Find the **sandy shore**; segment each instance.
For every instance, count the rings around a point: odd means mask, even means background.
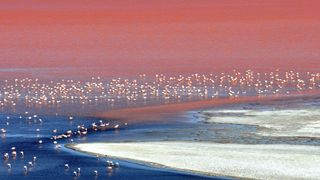
[[[98,143],[80,144],[72,145],[71,148],[84,152],[110,156],[118,158],[143,162],[155,165],[163,166],[181,170],[190,171],[208,175],[218,175],[244,178],[267,179],[320,179],[320,152],[319,147],[313,146],[291,145],[252,145],[230,144],[218,144],[206,142],[137,142],[135,143]]]

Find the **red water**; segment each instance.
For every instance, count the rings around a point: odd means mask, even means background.
[[[0,68],[69,67],[81,68],[92,67],[106,68],[100,71],[77,69],[67,73],[84,76],[101,75],[106,76],[138,74],[143,73],[171,73],[210,72],[218,70],[252,68],[253,69],[296,69],[310,70],[320,68],[319,58],[320,36],[320,13],[318,9],[320,2],[316,0],[301,1],[297,0],[271,0],[267,1],[245,0],[232,1],[218,0],[140,0],[136,1],[130,0],[115,1],[111,0],[66,0],[62,1],[48,0],[30,0],[26,1],[12,0],[1,0],[0,11]]]

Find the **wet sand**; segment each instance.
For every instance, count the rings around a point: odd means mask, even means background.
[[[269,100],[281,98],[282,97],[247,97],[243,98],[239,98],[231,99],[227,98],[223,99],[207,100],[191,102],[178,103],[162,105],[150,106],[142,107],[128,108],[113,110],[105,112],[96,113],[91,116],[103,118],[119,119],[123,119],[133,121],[143,121],[154,120],[154,118],[158,118],[169,115],[175,113],[192,110],[200,109],[208,107],[223,105],[227,104],[242,103],[260,101],[265,100]]]
[[[151,142],[117,143],[100,143],[78,144],[70,146],[70,148],[84,152],[114,157],[122,159],[130,160],[147,163],[155,166],[166,167],[208,175],[219,175],[244,178],[267,179],[320,179],[320,170],[319,166],[320,160],[320,154],[319,147],[315,146],[291,145],[253,145],[231,144],[219,144],[207,142],[193,142],[167,141],[165,142]]]

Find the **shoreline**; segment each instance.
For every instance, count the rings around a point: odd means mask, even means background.
[[[87,154],[103,156],[158,168],[163,168],[185,173],[190,173],[194,175],[227,178],[246,178],[263,179],[269,177],[272,179],[291,179],[292,177],[305,178],[319,178],[320,176],[317,166],[320,162],[318,146],[310,145],[270,144],[231,144],[215,143],[204,141],[161,141],[157,142],[120,142],[73,144],[66,144],[64,147]],[[302,94],[287,96],[250,97],[246,98],[230,99],[221,99],[208,101],[163,105],[147,107],[122,109],[113,111],[109,115],[113,115],[112,118],[121,120],[129,118],[136,122],[142,122],[155,120],[155,117],[158,118],[182,111],[186,111],[194,109],[206,108],[223,105],[230,104],[257,102],[264,102],[302,98],[319,98],[319,93],[310,93],[308,94]],[[204,167],[191,168],[184,164],[174,164],[174,162],[185,161],[185,159],[192,158],[192,154],[198,154],[196,159],[192,159],[192,162],[205,163]],[[217,158],[212,162],[217,162],[219,171],[204,170],[200,168],[208,168],[207,164],[210,158]],[[156,158],[149,157],[149,159],[144,159],[145,151],[151,151],[146,154],[155,154]],[[167,149],[176,148],[175,153],[171,153],[166,154]],[[200,153],[210,148],[214,150],[210,153]],[[131,146],[141,148],[141,150],[131,150]],[[102,146],[106,150],[111,148],[111,153],[107,151],[101,151]],[[169,162],[161,163],[169,158],[175,158]],[[229,154],[225,158],[225,148]],[[150,144],[154,146],[154,150],[150,148]],[[158,148],[159,144],[166,144]],[[187,149],[191,147],[196,148],[192,150]],[[237,154],[239,150],[244,153]],[[297,165],[301,162],[302,166]],[[279,166],[280,169],[274,168]],[[218,152],[215,148],[218,147]],[[147,118],[154,117],[151,119]]]
[[[316,170],[318,167],[314,166],[308,168],[298,167],[302,163],[306,167],[311,165],[315,165],[320,162],[320,158],[315,158],[320,154],[317,150],[318,146],[290,145],[283,144],[273,145],[255,145],[233,144],[222,144],[206,142],[174,141],[140,142],[135,143],[131,142],[115,143],[96,143],[74,144],[67,144],[66,147],[77,151],[89,154],[120,159],[152,166],[160,168],[167,168],[183,172],[192,173],[199,175],[230,178],[258,178],[273,177],[270,179],[276,179],[280,178],[289,179],[293,176],[303,178],[315,178],[320,177]],[[181,155],[187,158],[181,160]],[[269,165],[280,165],[275,167]],[[197,151],[194,151],[196,146]],[[305,160],[304,162],[298,160]],[[315,172],[311,173],[314,169]],[[239,149],[236,151],[233,149]]]
[[[112,119],[139,122],[154,121],[152,120],[157,119],[181,112],[193,110],[204,110],[215,106],[219,106],[231,104],[235,104],[255,102],[265,102],[279,100],[287,100],[299,98],[304,98],[319,97],[320,91],[306,91],[308,92],[303,92],[287,95],[258,96],[253,96],[233,98],[221,98],[209,100],[202,100],[189,102],[175,103],[166,104],[142,107],[124,108],[103,112],[99,112],[88,115],[91,117],[102,118],[108,118]]]
[[[75,147],[79,144],[65,144],[64,147],[71,150],[75,151],[79,153],[82,153],[93,156],[97,156],[105,158],[117,159],[128,162],[133,163],[134,163],[145,166],[150,166],[157,169],[159,168],[180,173],[193,175],[201,177],[215,178],[234,179],[234,178],[241,179],[243,179],[241,177],[231,176],[226,176],[221,174],[205,173],[204,173],[200,171],[191,170],[187,170],[182,168],[175,168],[168,166],[163,165],[159,163],[155,163],[151,162],[143,161],[131,158],[124,158],[116,156],[102,154],[84,150],[80,150],[82,149]],[[93,144],[91,143],[84,143],[87,144]]]

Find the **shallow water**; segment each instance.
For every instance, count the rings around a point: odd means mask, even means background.
[[[7,120],[7,115],[1,115],[0,127],[6,129],[7,133],[2,135],[0,143],[0,152],[2,156],[6,152],[10,153],[10,159],[1,163],[0,170],[0,179],[61,179],[74,178],[72,172],[81,167],[81,175],[76,179],[106,179],[104,178],[121,179],[186,179],[214,178],[178,172],[173,170],[155,168],[144,165],[116,160],[120,163],[120,167],[110,171],[106,169],[106,158],[97,159],[96,157],[73,151],[63,147],[57,149],[50,138],[53,135],[52,130],[57,128],[60,133],[70,129],[74,129],[79,124],[83,124],[88,127],[93,121],[98,122],[98,120],[93,118],[76,118],[71,121],[63,116],[45,116],[29,119],[24,117],[20,119],[19,116],[9,115],[10,119]],[[148,128],[140,125],[133,125],[132,127],[128,126],[128,128],[115,131],[113,130],[100,132],[81,137],[82,136],[73,136],[74,142],[112,141],[121,140],[126,140],[129,135],[134,139],[142,139],[137,132],[147,132]],[[33,167],[29,167],[28,173],[23,171],[23,166],[27,165],[29,161],[32,161],[34,155],[37,157]],[[15,146],[18,155],[14,160],[11,156],[11,148]],[[59,140],[60,144],[68,143],[68,140]],[[96,178],[94,175],[94,170],[98,170],[99,174]],[[63,165],[68,163],[70,168],[66,170]],[[20,158],[20,151],[24,151],[24,157]],[[8,171],[7,163],[11,164],[12,168]],[[43,144],[37,143],[41,139]],[[40,117],[43,122],[38,122]],[[39,133],[35,129],[40,129]],[[134,134],[138,134],[137,136],[131,136]],[[5,124],[9,121],[9,125]]]
[[[311,98],[300,98],[288,100],[279,100],[267,102],[241,104],[225,106],[199,112],[197,118],[201,123],[206,124],[220,126],[222,125],[240,127],[245,128],[244,133],[240,132],[234,137],[230,137],[234,131],[225,132],[230,139],[235,143],[266,144],[288,144],[311,145],[320,145],[320,119],[319,117],[320,113],[319,109],[320,103],[318,96]]]

